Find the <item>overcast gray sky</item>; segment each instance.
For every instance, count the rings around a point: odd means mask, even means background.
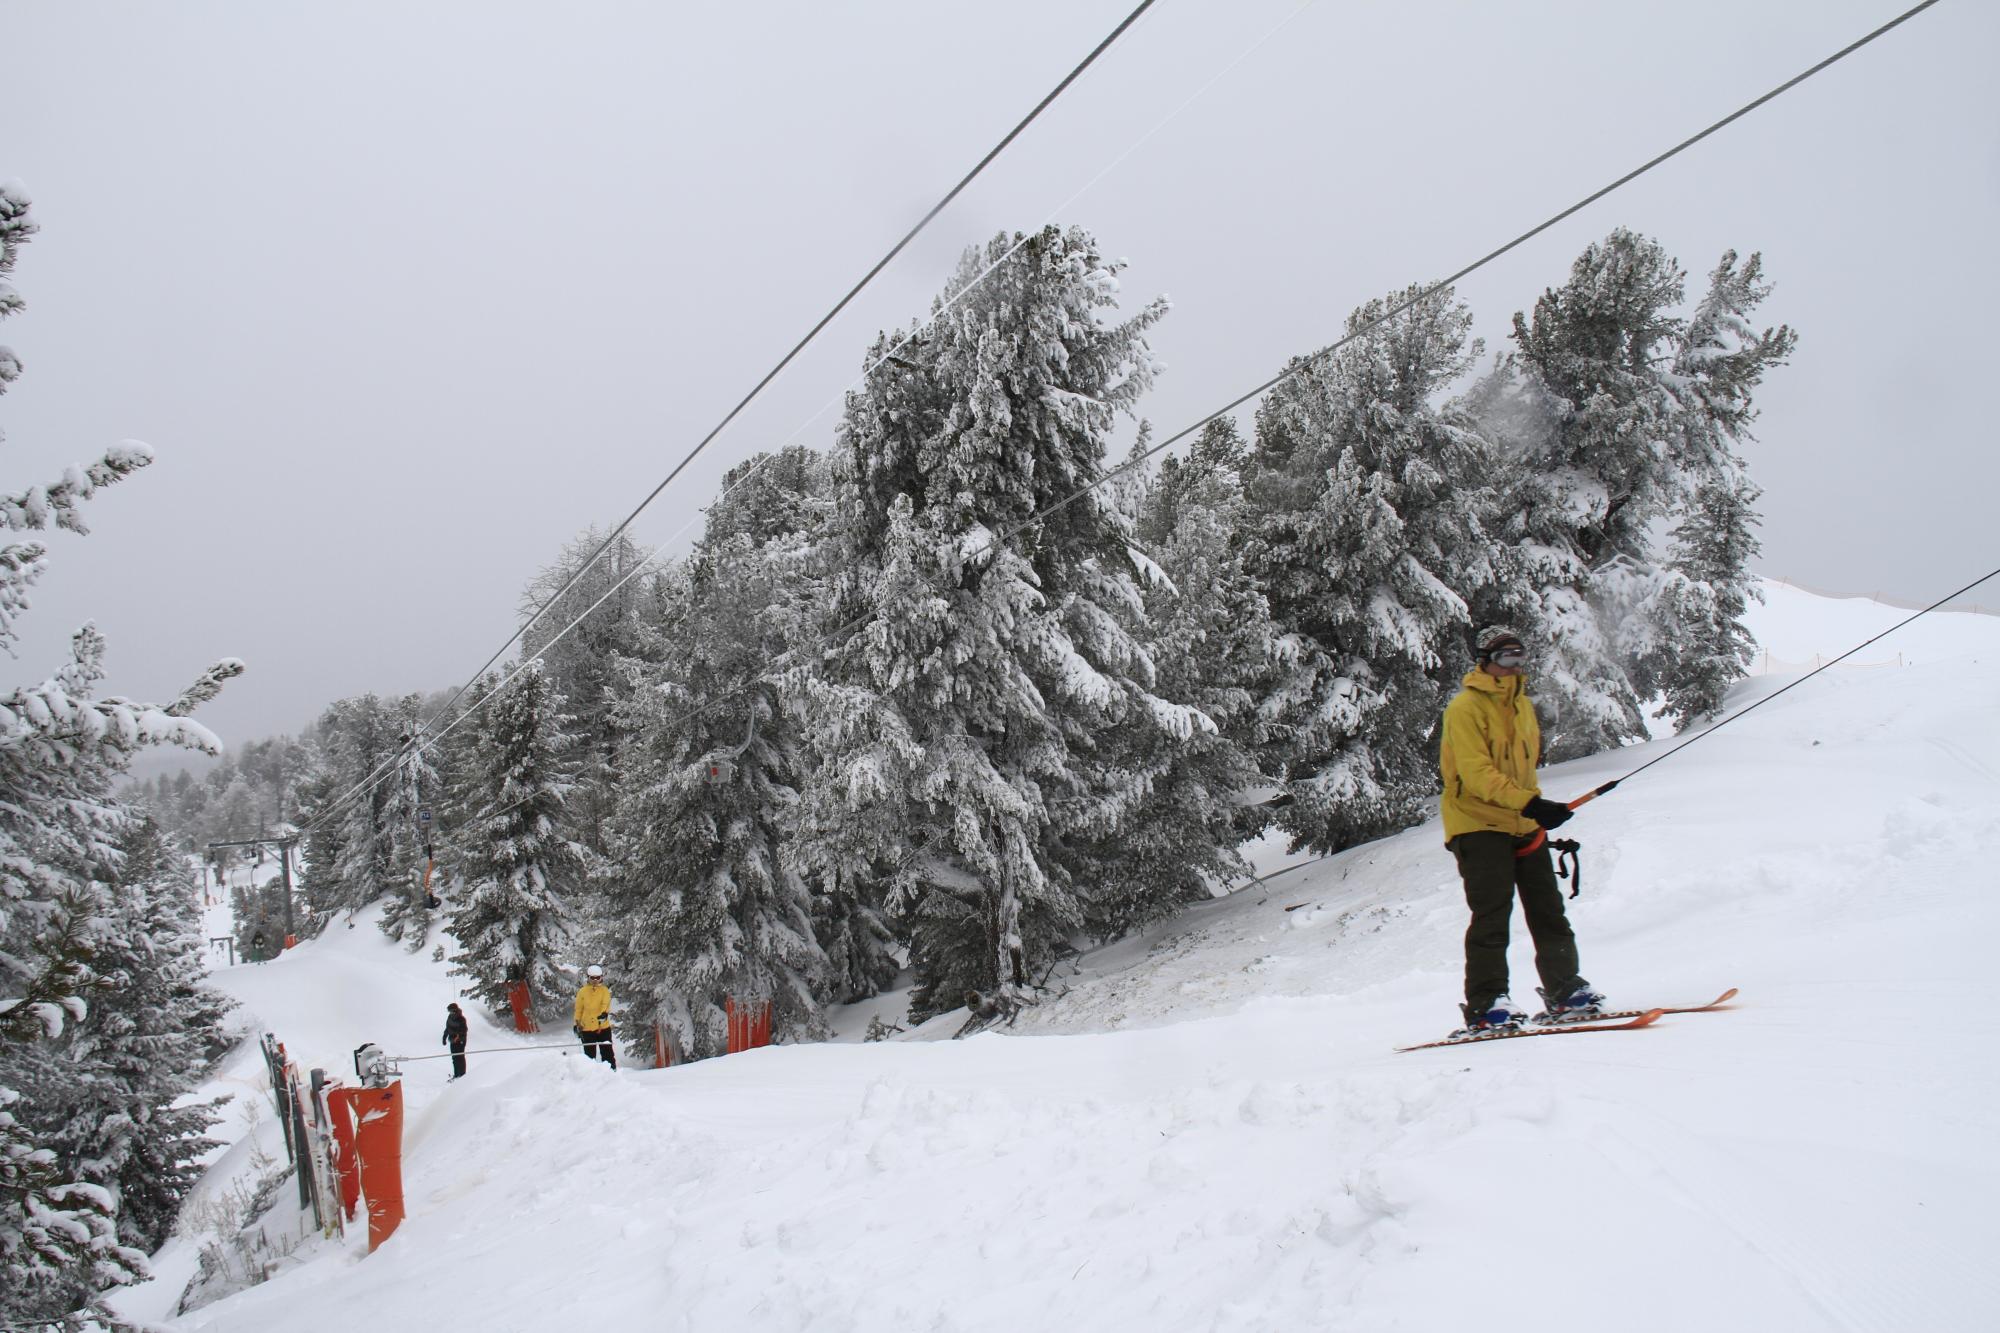
[[[13,277],[30,308],[0,328],[28,368],[0,405],[7,490],[27,486],[128,436],[154,446],[159,463],[90,504],[88,539],[57,533],[13,678],[40,680],[88,617],[111,638],[112,691],[167,698],[217,655],[241,655],[251,667],[202,717],[229,741],[296,729],[336,696],[457,686],[512,632],[519,587],[582,527],[618,521],[877,257],[1132,6],[1129,0],[708,4],[31,4],[0,2],[0,172],[27,185],[42,228]],[[634,526],[646,546],[682,530],[731,464],[793,436],[822,447],[872,331],[920,315],[965,245],[1057,215],[1132,261],[1124,292],[1174,298],[1154,343],[1169,368],[1143,409],[1163,433],[1177,430],[1337,334],[1346,312],[1370,295],[1449,272],[1899,12],[1896,0],[1358,3],[1341,0],[1163,0],[1029,131]],[[1751,469],[1765,489],[1764,570],[1825,589],[1927,600],[1995,565],[2000,458],[1983,406],[2000,291],[2000,99],[1991,76],[2000,6],[1950,0],[1464,284],[1490,346],[1586,244],[1620,223],[1658,237],[1699,282],[1725,247],[1762,251],[1777,289],[1767,313],[1801,330],[1797,358],[1767,386]]]

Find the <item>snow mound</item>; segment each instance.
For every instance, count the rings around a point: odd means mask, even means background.
[[[1571,904],[1586,973],[1617,1005],[1701,1003],[1732,984],[1743,992],[1731,1011],[1673,1017],[1640,1031],[1394,1055],[1391,1047],[1440,1035],[1453,1018],[1465,909],[1436,824],[1289,870],[1067,965],[1011,1033],[937,1042],[939,1019],[904,1040],[769,1049],[666,1071],[611,1071],[558,1051],[475,1056],[471,1078],[445,1089],[440,1063],[408,1067],[407,1223],[382,1252],[364,1258],[357,1237],[176,1325],[217,1330],[600,1327],[687,1330],[1312,1330],[1545,1329],[1553,1298],[1565,1324],[1638,1333],[1712,1327],[1800,1330],[2000,1327],[2000,1273],[1991,1262],[2000,1090],[1982,1008],[1992,989],[1984,942],[2000,931],[1991,849],[2000,839],[2000,711],[1991,702],[2000,620],[1967,615],[1919,622],[1901,668],[1827,672],[1589,805],[1564,832],[1585,842],[1583,894]],[[362,1040],[435,1044],[449,982],[365,928],[311,945],[230,985],[300,1048],[344,1054]],[[1774,590],[1756,625],[1777,658],[1833,654],[1907,613]],[[1664,740],[1550,770],[1546,789],[1570,795],[1628,772],[1677,742]],[[1531,954],[1516,939],[1516,998],[1533,993]],[[1797,676],[1746,681],[1737,708]],[[473,1045],[531,1041],[475,1031]]]

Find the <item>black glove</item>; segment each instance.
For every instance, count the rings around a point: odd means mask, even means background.
[[[1540,796],[1535,796],[1529,800],[1522,809],[1521,813],[1545,829],[1554,829],[1569,821],[1575,813],[1566,805],[1548,800]]]
[[[580,1039],[583,1037],[583,1030],[579,1024],[573,1024],[572,1029],[574,1035]]]

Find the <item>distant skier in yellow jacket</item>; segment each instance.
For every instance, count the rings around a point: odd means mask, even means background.
[[[612,1037],[611,993],[604,982],[604,969],[593,963],[586,968],[586,981],[575,996],[573,1029],[582,1042],[586,1057],[600,1058],[616,1069],[615,1046]]]
[[[1545,1008],[1551,1016],[1574,1018],[1598,1010],[1604,999],[1578,973],[1578,952],[1544,834],[1573,817],[1567,805],[1543,799],[1536,774],[1541,752],[1540,726],[1523,684],[1528,653],[1521,635],[1506,626],[1483,629],[1475,639],[1476,664],[1444,711],[1440,752],[1444,835],[1458,865],[1472,917],[1465,939],[1465,1001],[1462,1007],[1466,1031],[1519,1024],[1526,1016],[1509,997],[1507,950],[1513,902],[1517,889],[1533,941]]]

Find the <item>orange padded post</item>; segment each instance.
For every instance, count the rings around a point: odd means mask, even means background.
[[[381,1088],[350,1089],[351,1104],[354,1110],[361,1189],[367,1200],[370,1253],[387,1241],[405,1217],[401,1168],[401,1144],[403,1108],[400,1080]]]
[[[520,1033],[529,1033],[538,1030],[533,1018],[528,985],[525,981],[517,981],[509,985],[508,998],[516,1031]]]
[[[772,1002],[767,1000],[756,1005],[740,1004],[732,997],[725,1000],[728,1023],[727,1036],[727,1053],[738,1053],[770,1044],[772,1027]]]

